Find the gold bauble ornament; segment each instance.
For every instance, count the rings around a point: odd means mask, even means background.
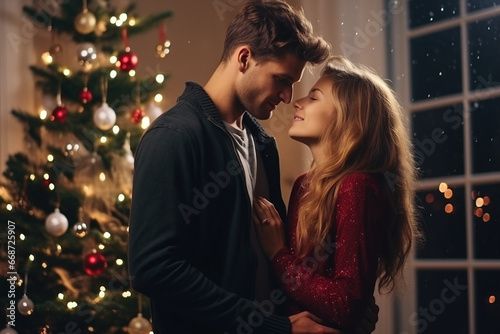
[[[79,33],[84,34],[88,34],[94,31],[97,22],[94,14],[86,9],[83,10],[83,11],[78,14],[75,18],[74,23],[75,28]]]
[[[151,323],[146,319],[143,317],[141,313],[138,314],[138,315],[129,322],[128,328],[128,332],[131,334],[149,334],[152,329]]]

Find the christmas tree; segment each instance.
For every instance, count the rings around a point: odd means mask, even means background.
[[[0,189],[0,208],[2,217],[0,258],[2,281],[2,309],[6,312],[0,323],[0,333],[132,333],[150,333],[148,302],[132,289],[129,281],[127,259],[128,220],[133,169],[133,153],[140,137],[151,121],[162,112],[154,101],[159,99],[167,73],[157,73],[141,80],[134,74],[138,61],[128,37],[158,27],[159,41],[155,51],[162,59],[168,53],[170,44],[166,37],[165,20],[173,14],[169,10],[142,18],[136,16],[134,3],[119,11],[106,0],[82,1],[42,2],[36,7],[23,7],[24,14],[39,26],[43,25],[51,35],[53,43],[42,56],[43,65],[29,67],[34,75],[44,109],[40,114],[30,111],[12,110],[12,114],[24,125],[26,149],[9,157]],[[61,61],[69,52],[77,59],[73,68]],[[61,36],[69,36],[67,45],[56,43]]]

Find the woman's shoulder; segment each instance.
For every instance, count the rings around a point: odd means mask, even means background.
[[[339,188],[339,192],[358,192],[362,191],[364,192],[369,191],[373,192],[378,193],[382,192],[383,186],[384,178],[382,174],[377,174],[362,172],[355,172],[346,175],[340,183]]]

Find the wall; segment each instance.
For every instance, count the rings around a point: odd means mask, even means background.
[[[0,1],[0,107],[0,170],[4,170],[5,163],[8,155],[23,149],[22,125],[11,116],[11,109],[31,110],[34,106],[34,87],[31,74],[26,64],[33,64],[35,56],[33,42],[41,30],[27,20],[22,20],[20,15],[22,6],[28,4],[30,0],[20,0],[18,1]]]

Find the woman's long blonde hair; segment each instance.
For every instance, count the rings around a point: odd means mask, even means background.
[[[330,57],[321,74],[331,79],[333,86],[334,108],[333,119],[325,125],[321,141],[328,144],[325,163],[313,167],[307,177],[308,189],[304,196],[300,207],[297,228],[297,249],[299,253],[305,255],[326,239],[331,227],[339,184],[346,175],[356,172],[380,174],[384,177],[390,212],[389,221],[385,222],[386,230],[381,245],[381,254],[378,266],[379,290],[385,289],[390,291],[394,288],[396,275],[402,268],[412,246],[412,241],[419,235],[416,225],[414,198],[414,186],[416,171],[412,154],[412,147],[405,115],[394,93],[387,83],[367,67],[355,65],[345,58],[340,56]]]

